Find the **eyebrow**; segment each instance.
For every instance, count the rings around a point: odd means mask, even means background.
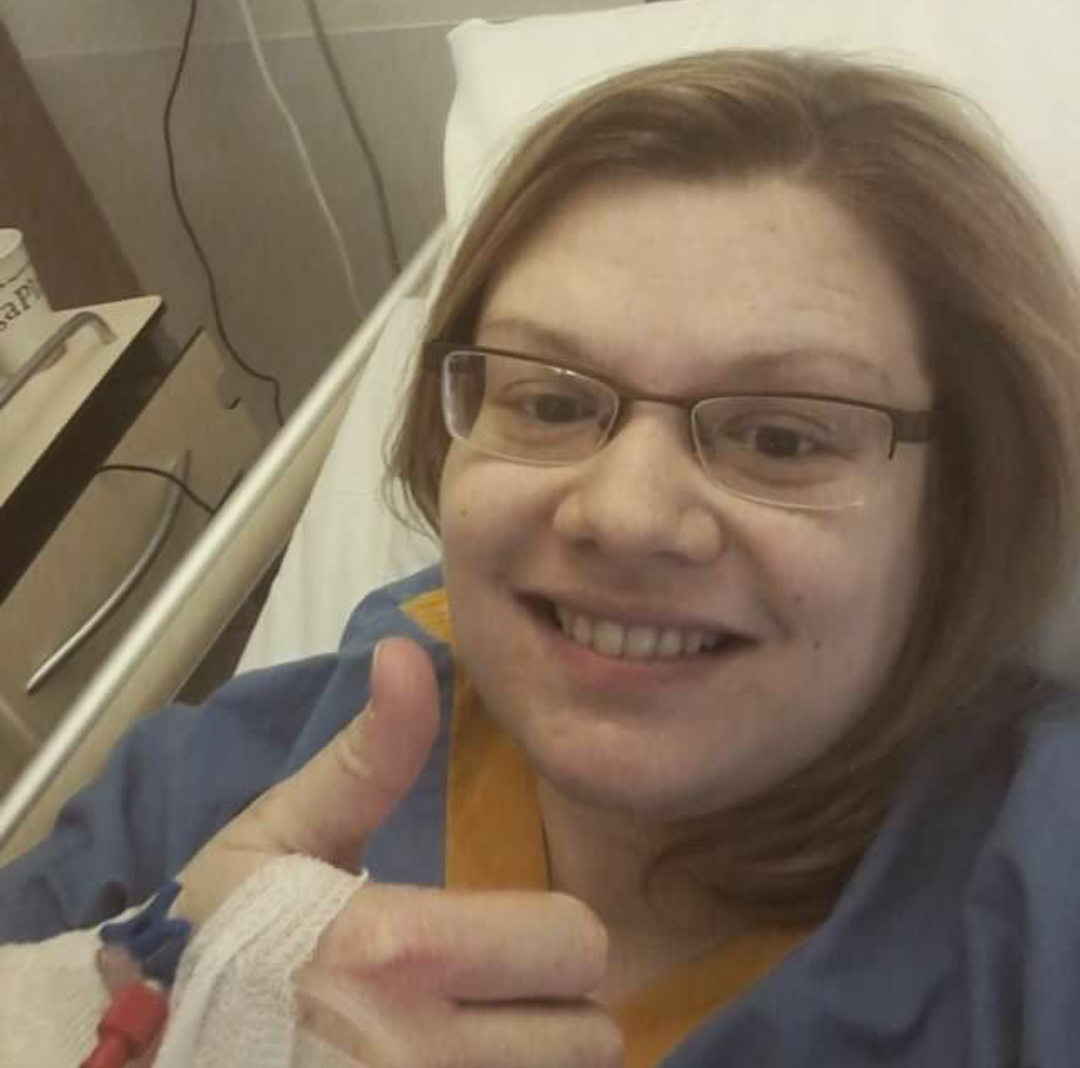
[[[795,346],[773,350],[749,351],[725,362],[725,372],[774,372],[806,369],[808,360],[817,364],[838,366],[892,389],[892,378],[883,367],[841,349]],[[521,335],[527,345],[535,344],[567,361],[568,365],[587,372],[595,370],[588,354],[590,347],[571,332],[539,323],[517,315],[502,315],[480,323],[480,330],[509,330]]]

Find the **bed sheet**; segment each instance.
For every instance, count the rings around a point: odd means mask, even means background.
[[[240,661],[237,672],[335,650],[350,613],[365,593],[439,559],[436,542],[402,523],[387,506],[381,493],[387,447],[396,427],[401,399],[417,353],[417,341],[424,315],[422,298],[407,298],[396,307],[359,380]]]

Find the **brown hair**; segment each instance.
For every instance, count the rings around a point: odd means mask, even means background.
[[[828,753],[767,793],[688,828],[687,842],[669,855],[705,859],[723,898],[781,919],[818,918],[828,910],[877,829],[902,777],[927,736],[971,717],[1010,663],[1020,660],[1059,592],[1080,536],[1080,289],[1064,252],[1036,207],[1030,190],[953,92],[908,73],[820,54],[739,50],[692,55],[628,72],[589,88],[538,122],[501,169],[460,240],[430,314],[424,338],[472,341],[485,292],[537,226],[587,182],[622,175],[688,180],[781,175],[824,191],[857,216],[901,272],[921,312],[940,428],[931,453],[926,568],[910,633],[874,705]],[[437,530],[438,485],[448,445],[434,376],[421,371],[412,388],[390,466],[423,516]]]

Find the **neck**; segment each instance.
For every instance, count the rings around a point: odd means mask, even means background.
[[[675,839],[669,828],[646,828],[638,820],[585,809],[555,792],[541,780],[538,796],[546,839],[552,888],[579,898],[592,909],[607,928],[609,939],[609,970],[647,979],[671,966],[693,958],[749,929],[746,919],[721,906],[704,882],[685,867],[666,865],[657,872],[645,895],[645,875],[662,850]],[[615,985],[634,987],[630,979]]]

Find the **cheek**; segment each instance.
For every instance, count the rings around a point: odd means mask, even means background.
[[[537,530],[550,506],[543,471],[481,455],[455,443],[448,454],[440,482],[439,511],[444,560],[448,570],[463,566],[491,571],[497,570],[507,554],[521,551],[529,532]]]
[[[444,555],[450,561],[456,560],[467,548],[476,547],[476,541],[491,535],[501,513],[491,505],[492,496],[488,488],[489,478],[485,478],[484,462],[454,442],[447,456],[440,483],[439,506],[440,524]]]
[[[791,630],[813,654],[876,661],[892,658],[909,627],[922,572],[924,555],[918,510],[890,508],[852,518],[850,522],[806,531],[799,537],[776,541],[787,546],[787,551],[775,554],[774,588],[783,591],[780,597]]]
[[[465,472],[461,454],[461,446],[456,442],[452,442],[443,465],[440,478],[438,505],[440,526],[444,540],[457,524],[468,518],[468,509],[465,496],[462,491],[462,476]]]

